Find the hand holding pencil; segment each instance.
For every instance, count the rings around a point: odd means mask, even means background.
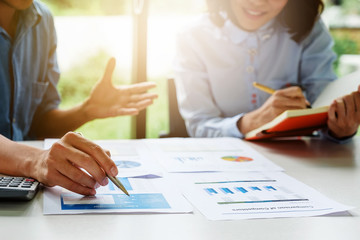
[[[261,126],[266,123],[272,121],[276,117],[282,113],[287,110],[296,109],[302,109],[307,108],[310,104],[306,99],[300,87],[296,86],[293,86],[282,89],[276,90],[258,83],[254,83],[253,86],[263,91],[269,93],[271,95],[260,108],[246,114],[244,116],[238,123],[238,127],[240,131],[244,134],[252,130]]]
[[[253,82],[253,86],[257,88],[258,88],[258,89],[270,94],[274,94],[276,91],[276,90],[262,84],[255,82]],[[311,108],[311,105],[309,101],[308,100],[304,100],[306,101],[306,106],[307,108]],[[299,86],[295,86],[298,87],[301,89],[303,89]]]

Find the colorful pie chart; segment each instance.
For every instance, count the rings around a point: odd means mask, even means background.
[[[141,166],[141,163],[136,162],[132,161],[115,161],[116,166],[119,168],[135,168]]]
[[[246,162],[253,161],[253,159],[248,157],[242,156],[225,156],[220,159],[222,159],[227,161],[238,162]]]

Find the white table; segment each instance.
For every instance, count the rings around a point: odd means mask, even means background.
[[[340,240],[360,239],[360,137],[356,137],[351,143],[343,145],[336,144],[318,139],[309,139],[274,142],[248,143],[254,148],[285,169],[287,174],[311,186],[327,196],[341,203],[356,207],[350,211],[351,216],[325,216],[317,217],[270,219],[227,221],[209,221],[195,209],[193,214],[168,214],[126,215],[108,214],[86,215],[63,215],[43,216],[42,211],[43,197],[41,193],[36,196],[34,200],[24,203],[0,203],[0,240],[17,239],[124,239],[187,239],[205,240],[216,239],[222,240],[229,239],[261,239],[292,240],[296,239],[307,240],[332,239]],[[34,146],[42,147],[42,142],[25,142]]]

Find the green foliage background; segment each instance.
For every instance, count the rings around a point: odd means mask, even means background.
[[[54,15],[58,16],[59,15],[64,16],[75,15],[79,16],[80,15],[88,15],[86,16],[93,15],[122,15],[131,13],[131,2],[133,1],[127,0],[42,0],[46,5],[50,7]]]
[[[61,108],[69,108],[78,104],[85,100],[95,83],[102,75],[109,57],[107,53],[99,51],[94,57],[88,59],[80,66],[75,66],[66,72],[62,72],[61,78],[58,86],[62,99]],[[54,15],[60,15],[64,16],[73,15],[118,15],[131,14],[131,4],[132,0],[43,0],[51,9]],[[166,79],[168,76],[163,76],[150,76],[148,80],[156,82],[158,86],[156,90],[159,96],[155,103],[147,109],[147,138],[157,138],[159,133],[168,131],[169,125]],[[118,117],[107,119],[95,120],[84,125],[79,129],[87,138],[94,139],[108,139],[131,138],[131,117]],[[183,14],[181,15],[192,14],[200,9],[192,10],[193,0],[172,1],[156,0],[151,0],[150,10],[151,14]],[[360,34],[343,31],[331,31],[335,41],[334,49],[339,58],[343,54],[359,54],[360,46]],[[360,12],[360,5],[357,0],[346,0],[344,4],[344,11],[349,12]],[[130,77],[124,73],[115,70],[114,77],[114,84],[126,84],[130,83]],[[334,65],[336,70],[338,64],[338,60]]]

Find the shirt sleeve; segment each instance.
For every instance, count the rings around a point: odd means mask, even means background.
[[[244,113],[239,113],[238,115],[231,117],[223,117],[221,112],[212,98],[212,92],[206,67],[199,54],[197,54],[194,45],[193,47],[194,41],[191,41],[190,35],[185,33],[180,33],[177,38],[176,47],[177,54],[175,58],[174,65],[175,80],[179,107],[180,112],[185,121],[189,135],[193,137],[243,137],[237,127],[237,123]]]
[[[336,143],[343,144],[350,142],[357,133],[356,131],[353,135],[347,137],[341,138],[337,138],[331,135],[329,129],[327,128],[325,128],[320,131],[320,135],[321,137]]]
[[[300,78],[301,84],[306,90],[306,96],[309,101],[313,103],[326,86],[329,83],[337,78],[333,70],[333,64],[336,58],[336,54],[332,50],[334,44],[333,40],[324,23],[320,19],[315,25],[308,37],[304,39],[301,43],[303,46],[303,52],[300,65]]]

